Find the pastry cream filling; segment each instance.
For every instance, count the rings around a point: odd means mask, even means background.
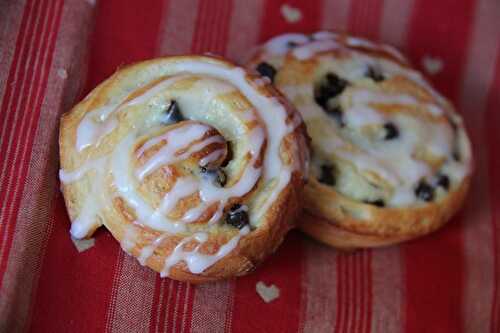
[[[246,196],[261,179],[266,183],[257,205],[247,208],[252,226],[257,225],[289,181],[297,163],[287,164],[282,161],[280,150],[283,139],[301,123],[300,115],[290,120],[283,105],[274,98],[263,95],[257,88],[263,79],[250,80],[244,70],[204,59],[204,61],[186,61],[170,62],[164,67],[150,68],[156,78],[166,77],[145,90],[140,90],[140,95],[130,99],[133,93],[149,83],[146,79],[141,85],[101,107],[86,113],[78,124],[75,150],[83,153],[87,148],[99,146],[111,132],[120,130],[121,123],[130,108],[136,107],[146,110],[149,105],[161,105],[163,100],[159,97],[173,85],[194,75],[199,79],[184,94],[194,94],[193,98],[180,98],[184,116],[197,122],[179,123],[179,126],[147,141],[134,153],[134,148],[138,138],[150,128],[160,126],[161,116],[152,119],[147,113],[142,124],[133,125],[116,145],[111,154],[87,162],[74,171],[60,170],[61,183],[70,184],[92,174],[99,178],[91,180],[92,190],[80,210],[80,214],[72,223],[71,232],[74,238],[82,238],[96,227],[96,221],[109,202],[103,200],[105,171],[110,173],[116,193],[135,212],[137,224],[148,226],[163,233],[155,240],[141,249],[139,260],[143,265],[168,235],[188,232],[187,225],[200,217],[208,207],[216,205],[217,209],[205,226],[182,240],[165,260],[162,276],[167,276],[171,267],[180,261],[184,261],[191,273],[199,274],[232,251],[243,237],[251,231],[249,226],[244,227],[215,253],[210,255],[201,253],[200,248],[209,238],[209,232],[222,217],[225,205],[230,198]],[[211,127],[207,124],[214,124],[235,140],[244,135],[247,142],[240,144],[238,156],[251,156],[236,182],[226,187],[221,187],[202,177],[185,176],[177,178],[174,185],[163,197],[159,206],[154,208],[138,192],[139,183],[160,168],[183,160],[213,143],[225,142],[222,136],[212,136],[202,139]],[[224,118],[226,114],[210,114],[218,112],[217,98],[237,90],[252,104],[252,108],[229,116],[236,116],[242,125],[234,126]],[[177,219],[167,217],[181,199],[197,193],[201,201]],[[133,248],[138,236],[136,226],[128,225],[121,245],[127,252]],[[131,159],[138,157],[150,148],[163,143],[162,147],[137,168],[132,167]],[[224,151],[219,149],[208,154],[199,161],[200,166],[207,165],[224,155]],[[198,243],[192,250],[185,250],[185,245],[190,242]],[[300,160],[297,155],[292,157],[292,161]],[[253,123],[252,127],[248,127],[247,123]]]

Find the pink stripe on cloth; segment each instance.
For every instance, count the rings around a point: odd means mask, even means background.
[[[16,43],[16,50],[13,62],[8,75],[6,92],[2,101],[0,116],[2,117],[2,125],[0,133],[0,153],[6,157],[12,146],[13,137],[17,131],[14,130],[17,123],[17,119],[21,113],[11,112],[15,110],[16,101],[21,99],[15,97],[24,90],[26,73],[31,54],[29,50],[36,41],[37,34],[33,34],[33,30],[38,24],[39,20],[42,15],[38,14],[36,5],[28,3],[24,11],[22,28]],[[10,181],[7,174],[12,163],[7,163],[8,159],[4,159],[0,164],[0,191],[0,198],[2,199],[0,203],[0,220],[4,220],[3,215],[7,217],[9,200],[5,200]],[[0,233],[5,237],[0,237],[0,264],[2,250],[6,241],[5,238],[8,234],[7,231]],[[0,232],[5,225],[1,224]]]
[[[13,130],[8,133],[8,138],[2,147],[6,147],[5,156],[1,173],[3,182],[0,188],[2,200],[0,211],[0,218],[3,222],[0,226],[0,233],[2,237],[0,241],[0,277],[4,274],[16,222],[15,218],[24,187],[22,183],[24,172],[27,168],[27,163],[23,163],[27,151],[31,151],[33,127],[31,123],[39,114],[41,101],[40,96],[46,87],[48,68],[52,59],[54,32],[58,26],[58,17],[56,10],[59,6],[46,6],[46,11],[37,12],[33,22],[29,27],[36,29],[28,48],[24,54],[27,58],[24,75],[19,84],[14,91],[12,102],[7,104],[7,112],[16,116],[9,120],[13,122]],[[33,48],[37,51],[32,58]],[[28,105],[34,109],[27,111]],[[45,16],[45,20],[38,19]],[[49,22],[48,18],[52,18]]]
[[[490,190],[490,196],[491,204],[494,208],[491,221],[493,241],[493,258],[494,260],[493,285],[490,326],[490,333],[500,332],[500,159],[498,155],[498,145],[500,145],[500,133],[497,127],[500,122],[500,96],[498,92],[500,88],[500,50],[498,50],[496,58],[495,75],[489,94],[488,103],[488,110],[487,115],[489,120],[488,125],[487,137],[490,144],[489,148],[490,156],[489,166],[491,171],[490,176],[491,185]]]
[[[498,27],[498,22],[500,10],[500,3],[486,0],[477,0],[474,16],[474,27],[471,33],[471,43],[467,56],[467,63],[464,70],[459,108],[462,110],[468,130],[475,147],[482,147],[475,150],[475,173],[470,193],[464,209],[464,254],[466,266],[464,287],[463,318],[464,332],[487,332],[495,314],[490,311],[490,306],[494,300],[494,253],[493,240],[492,210],[499,208],[491,205],[493,201],[490,185],[491,180],[490,174],[495,171],[488,168],[489,159],[487,147],[492,144],[484,134],[490,126],[491,119],[487,115],[488,94],[498,94],[499,86],[495,86],[494,76],[495,60],[500,48],[500,31]]]
[[[6,1],[0,2],[0,13],[2,13],[2,20],[0,20],[0,46],[1,44],[0,53],[0,101],[2,101],[4,95],[10,66],[13,60],[17,38],[19,33],[24,9],[26,4],[26,0],[22,0],[18,1]],[[0,119],[3,119],[4,115],[0,115]]]
[[[58,17],[61,13],[62,4],[54,2],[53,10],[55,14],[51,25],[47,22],[45,34],[56,36],[52,65],[46,69],[49,74],[47,80],[53,83],[45,91],[40,87],[31,94],[44,101],[38,122],[29,126],[36,130],[29,158],[26,180],[21,186],[22,197],[17,212],[16,224],[11,222],[11,227],[15,227],[13,234],[12,245],[7,261],[6,268],[0,293],[0,322],[11,330],[16,330],[29,323],[30,308],[35,294],[40,265],[47,240],[52,229],[53,220],[50,215],[54,193],[56,189],[57,148],[57,129],[58,119],[62,111],[70,105],[82,84],[80,80],[67,81],[58,75],[58,68],[74,68],[76,77],[81,77],[80,71],[86,68],[81,64],[84,53],[80,52],[79,47],[86,37],[86,30],[82,30],[81,25],[87,26],[90,12],[77,3],[64,9],[61,20],[61,26],[58,33]],[[52,56],[50,46],[40,48],[48,51],[40,61],[35,61],[36,66],[47,66]],[[25,154],[29,154],[27,149]]]
[[[229,37],[226,52],[226,56],[230,59],[243,65],[245,59],[250,56],[250,50],[257,45],[259,35],[259,31],[258,27],[263,13],[264,0],[243,1],[233,0],[229,31]]]
[[[233,5],[231,0],[219,0],[216,5],[212,2],[206,1],[202,1],[199,6],[191,48],[191,52],[195,54],[201,54],[206,52],[221,55],[225,55],[226,46],[228,41],[230,17]]]

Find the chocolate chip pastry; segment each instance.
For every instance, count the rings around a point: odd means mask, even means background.
[[[87,97],[62,117],[59,142],[61,163],[60,178],[65,201],[71,220],[71,235],[76,238],[87,238],[102,224],[110,231],[125,251],[164,276],[195,283],[210,281],[242,275],[250,271],[278,247],[295,220],[300,208],[300,199],[306,173],[306,162],[308,150],[304,124],[300,115],[286,99],[264,80],[224,60],[203,56],[181,56],[149,60],[122,68],[92,91]]]
[[[247,66],[267,77],[301,112],[312,140],[312,151],[309,181],[305,191],[306,214],[301,218],[300,228],[316,239],[339,248],[375,247],[397,243],[427,234],[444,225],[461,206],[469,186],[472,168],[471,147],[461,118],[447,100],[432,88],[426,79],[410,65],[403,55],[392,47],[347,35],[328,32],[319,32],[311,35],[287,34],[273,38],[258,49]]]

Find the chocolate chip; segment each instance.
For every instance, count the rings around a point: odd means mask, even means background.
[[[434,188],[430,185],[424,181],[421,181],[415,190],[415,195],[420,199],[424,201],[432,201],[434,197]]]
[[[340,127],[344,127],[345,125],[345,123],[343,119],[343,112],[340,106],[337,106],[333,108],[328,108],[326,111],[326,113],[336,121]]]
[[[169,106],[166,111],[165,117],[162,119],[162,123],[167,124],[171,124],[179,122],[185,119],[182,114],[177,102],[174,100],[172,100]]]
[[[366,76],[377,82],[383,81],[385,78],[382,73],[378,70],[371,66],[368,66],[367,72],[365,73],[365,77]]]
[[[299,46],[299,44],[293,41],[288,41],[286,44],[288,48],[294,48],[298,46]]]
[[[384,124],[384,128],[386,132],[384,139],[387,140],[391,140],[397,138],[399,135],[399,131],[395,124],[391,122]]]
[[[448,190],[449,189],[450,181],[448,176],[443,174],[439,174],[437,180],[437,185],[440,186],[446,190]]]
[[[227,178],[225,173],[219,168],[213,169],[209,169],[205,167],[200,167],[200,170],[203,175],[208,178],[221,187],[222,187],[226,184]]]
[[[264,76],[268,77],[271,81],[272,82],[274,82],[274,78],[277,72],[275,68],[269,64],[265,62],[263,62],[259,64],[256,69],[262,76]]]
[[[334,166],[330,165],[322,165],[321,168],[321,173],[319,178],[318,179],[319,182],[332,186],[334,186],[336,181],[335,180],[335,170]]]
[[[365,200],[363,201],[364,203],[374,205],[378,207],[385,207],[385,203],[384,200],[380,199],[375,199],[377,200]]]
[[[245,208],[240,204],[234,204],[230,209],[225,218],[226,223],[236,228],[241,229],[249,223],[249,219],[248,214]]]
[[[349,85],[349,82],[339,77],[333,73],[328,73],[325,77],[315,89],[314,96],[316,103],[320,105],[323,109],[327,109],[327,104],[328,100],[337,96],[342,93],[345,87]]]
[[[454,151],[452,154],[453,159],[458,162],[460,162],[461,159],[460,154],[458,151]]]

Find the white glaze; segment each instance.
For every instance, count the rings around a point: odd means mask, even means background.
[[[184,224],[169,219],[162,215],[154,214],[155,210],[148,204],[144,201],[137,191],[130,167],[130,163],[129,159],[131,155],[131,151],[134,141],[134,135],[130,134],[116,146],[111,159],[111,170],[114,179],[114,183],[119,194],[131,208],[133,208],[140,222],[156,230],[172,233],[184,232],[186,228]]]
[[[98,144],[102,138],[110,133],[118,126],[118,122],[114,115],[120,110],[129,106],[134,106],[145,102],[155,95],[164,90],[174,83],[182,79],[186,78],[186,76],[180,75],[165,80],[148,90],[144,93],[125,103],[128,97],[128,95],[123,96],[119,101],[102,106],[94,110],[88,112],[84,115],[77,128],[76,143],[76,149],[79,152],[88,147]]]
[[[169,276],[171,267],[182,261],[185,262],[190,272],[196,274],[200,274],[206,269],[214,264],[235,249],[239,242],[240,238],[248,234],[251,230],[246,226],[240,230],[238,234],[223,245],[219,249],[215,254],[209,255],[200,253],[199,250],[202,244],[207,241],[208,237],[207,233],[197,233],[190,237],[186,238],[180,242],[166,259],[164,268],[160,274],[163,277]],[[194,240],[200,243],[191,251],[185,251],[183,246]]]
[[[218,160],[218,159],[224,155],[225,151],[224,149],[218,149],[216,150],[215,150],[209,154],[200,159],[199,165],[202,166],[206,166],[213,162]]]
[[[139,180],[143,180],[145,176],[146,176],[161,166],[179,161],[188,157],[193,153],[202,149],[209,144],[216,142],[220,142],[220,137],[211,137],[198,144],[192,145],[192,142],[202,138],[210,128],[207,126],[197,123],[190,123],[190,124],[179,127],[169,131],[164,134],[145,143],[144,147],[148,148],[162,141],[166,141],[166,144],[152,157],[142,166],[136,170],[136,175]],[[189,147],[188,151],[180,155],[175,154],[180,150],[186,148]],[[138,155],[142,154],[144,149],[138,150]]]
[[[329,51],[342,47],[334,40],[329,40],[325,39],[325,40],[314,41],[297,47],[293,49],[292,53],[297,59],[301,60],[305,60],[309,59],[318,53]]]
[[[59,170],[59,178],[62,183],[67,184],[74,182],[82,178],[85,174],[91,170],[103,168],[107,157],[102,157],[94,160],[90,160],[86,162],[81,166],[73,171],[70,172],[62,169]]]
[[[303,34],[291,33],[289,34],[285,34],[275,37],[268,41],[265,45],[265,49],[269,54],[274,55],[282,55],[286,54],[289,50],[289,43],[295,43],[300,45],[308,42],[309,38]]]
[[[152,155],[138,170],[132,170],[130,160],[138,133],[137,129],[131,129],[128,135],[117,144],[111,156],[104,159],[110,166],[114,187],[117,193],[135,213],[138,223],[163,232],[158,239],[142,248],[138,259],[143,265],[167,235],[186,231],[186,223],[192,222],[199,218],[208,207],[215,204],[217,208],[207,225],[212,225],[222,217],[225,205],[230,198],[243,196],[250,191],[261,177],[268,181],[275,180],[274,185],[269,191],[269,199],[255,212],[249,212],[250,216],[258,220],[290,180],[292,166],[283,163],[279,154],[282,139],[301,123],[300,116],[289,119],[285,108],[275,99],[264,96],[257,90],[256,86],[264,83],[248,81],[245,72],[239,68],[230,68],[220,64],[187,61],[174,64],[173,72],[183,73],[160,82],[137,97],[125,103],[126,97],[121,101],[87,113],[77,130],[80,138],[76,148],[79,152],[87,147],[98,144],[103,137],[114,129],[117,111],[128,106],[140,105],[146,103],[179,79],[191,74],[205,75],[222,80],[220,84],[204,90],[204,99],[210,99],[222,93],[230,93],[236,88],[256,107],[241,113],[242,118],[247,121],[257,120],[256,113],[266,126],[254,125],[248,135],[249,143],[246,148],[251,158],[237,182],[230,187],[221,188],[204,178],[178,178],[174,185],[163,198],[159,207],[155,209],[143,200],[137,189],[137,182],[161,166],[184,159],[214,142],[225,142],[221,136],[212,136],[195,143],[205,135],[209,127],[195,123],[182,125],[144,143],[135,155],[139,157],[156,144],[165,143],[160,150]],[[197,252],[202,244],[208,240],[208,233],[199,232],[182,240],[166,261],[162,276],[168,275],[170,267],[181,261],[186,261],[189,271],[199,274],[232,251],[237,245],[241,237],[251,232],[249,227],[245,227],[214,254],[210,255]],[[187,211],[181,219],[173,220],[165,216],[174,209],[180,200],[198,192],[201,200],[200,204]],[[79,217],[87,222],[74,223],[75,228],[84,229],[88,221],[95,220],[94,212],[99,211],[100,207],[85,209],[85,207],[94,205],[98,200],[90,199],[89,203],[85,202],[83,211],[89,214]],[[61,170],[61,179],[69,182],[78,180],[89,170],[96,168],[95,164],[90,164],[70,173]],[[128,253],[134,247],[137,237],[133,225],[126,229],[121,245]],[[225,152],[221,148],[201,158],[201,164],[205,165],[219,158]],[[193,251],[184,251],[183,246],[193,239],[200,243]],[[263,167],[255,167],[256,161],[261,158],[264,140],[267,148],[263,153]],[[201,78],[195,84],[205,84]],[[248,206],[241,206],[241,210],[248,210]]]
[[[397,141],[399,146],[387,142],[385,147],[380,147],[369,142],[352,151],[352,145],[341,136],[334,134],[326,140],[317,143],[324,152],[328,152],[350,162],[360,171],[376,173],[394,186],[394,193],[388,205],[401,206],[415,202],[415,186],[422,179],[429,179],[435,176],[433,171],[427,164],[416,159],[414,155],[417,145],[425,147],[434,157],[443,158],[447,161],[442,170],[454,181],[460,181],[468,172],[470,153],[465,153],[464,162],[460,163],[451,160],[451,156],[454,137],[450,127],[421,117],[416,126],[421,137],[417,138],[408,133],[401,134]],[[342,94],[343,116],[349,128],[357,128],[369,125],[382,125],[389,121],[397,124],[398,120],[393,118],[392,114],[385,114],[375,109],[375,104],[410,106],[418,112],[424,112],[434,117],[442,117],[449,113],[446,107],[448,103],[429,83],[420,73],[399,63],[382,58],[376,59],[351,48],[350,57],[354,63],[359,63],[360,74],[356,77],[345,76],[351,81],[363,77],[367,66],[378,66],[386,78],[402,76],[417,84],[436,100],[428,103],[406,94],[391,94],[365,89],[357,89],[352,93]],[[313,33],[313,39],[303,43],[292,49],[283,47],[281,55],[291,54],[300,60],[306,60],[321,52],[339,48],[360,47],[387,52],[403,63],[407,62],[403,55],[391,46],[374,43],[364,39],[346,36],[341,42],[343,36],[328,32]],[[306,121],[318,118],[335,124],[313,101],[313,105],[304,105],[303,101],[313,99],[313,86],[309,84],[284,86],[279,87],[291,101],[299,105],[299,110]],[[264,58],[271,53],[266,43],[264,47]],[[273,40],[286,40],[287,35],[277,37]],[[461,151],[467,151],[466,147],[462,147]],[[349,70],[351,74],[355,69]]]

